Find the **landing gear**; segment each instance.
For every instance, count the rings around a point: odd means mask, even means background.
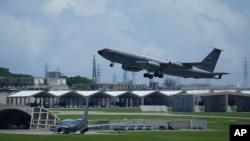
[[[152,79],[153,77],[153,75],[149,73],[144,73],[144,77]]]
[[[149,74],[151,73],[144,73],[143,77],[144,76],[146,78],[153,79],[151,78],[156,77],[163,78],[163,74],[159,73]]]
[[[80,130],[80,134],[85,134],[86,131],[87,133],[88,129],[89,128],[84,128]]]
[[[68,128],[64,128],[63,130],[63,134],[69,134],[70,130]]]
[[[112,63],[111,62],[110,67],[114,67],[114,63]]]
[[[154,77],[156,77],[163,78],[163,74],[159,73],[154,73]]]

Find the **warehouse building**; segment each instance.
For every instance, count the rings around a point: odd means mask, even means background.
[[[44,107],[83,107],[86,96],[90,99],[90,106],[95,107],[111,107],[115,106],[122,107],[138,107],[141,105],[164,105],[172,108],[174,112],[199,112],[200,103],[204,106],[205,112],[230,112],[230,106],[236,106],[238,112],[250,112],[250,91],[228,90],[201,90],[179,91],[178,90],[172,91],[73,91],[67,90],[69,91],[21,91],[11,95],[7,97],[6,104],[9,105],[24,105]]]
[[[193,90],[189,91],[185,91],[175,95],[172,95],[172,104],[173,112],[197,112],[199,111],[198,104],[203,99],[204,106],[205,108],[205,112],[229,112],[231,111],[230,106],[236,106],[237,108],[237,112],[249,112],[250,110],[250,91],[227,90],[218,90],[214,91],[206,90]]]

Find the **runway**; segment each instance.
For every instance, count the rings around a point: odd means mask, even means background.
[[[26,135],[24,134],[29,135],[67,135],[65,134],[61,134],[63,133],[58,134],[48,130],[27,130],[21,129],[23,130],[0,130],[0,134],[22,134]],[[88,135],[103,134],[113,134],[112,131],[113,130],[109,130],[107,131],[103,130],[101,131],[89,131],[84,134],[84,135]],[[71,136],[71,134],[76,135],[81,135],[80,132],[76,132],[74,133],[70,133]],[[114,134],[117,134],[117,132],[114,132]]]

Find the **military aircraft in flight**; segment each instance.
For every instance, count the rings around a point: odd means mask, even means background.
[[[111,62],[110,67],[114,67],[114,63],[118,63],[122,64],[122,69],[127,71],[138,72],[142,70],[146,70],[147,72],[148,73],[144,73],[144,77],[150,78],[151,80],[154,76],[155,77],[163,78],[164,74],[168,75],[177,76],[185,78],[204,78],[221,79],[222,75],[225,75],[230,73],[222,72],[214,72],[214,70],[221,52],[222,50],[215,48],[200,62],[188,62],[190,63],[175,62],[164,60],[157,59],[150,57],[135,54],[127,52],[117,50],[113,49],[105,48],[101,50],[98,50],[98,54],[100,55]]]
[[[62,132],[64,134],[75,133],[76,131],[80,131],[80,134],[84,134],[86,132],[91,128],[96,127],[101,127],[106,125],[110,125],[121,124],[121,123],[104,124],[90,125],[88,125],[88,98],[86,98],[86,102],[84,110],[84,114],[82,118],[80,119],[66,119],[61,121],[59,125],[54,125],[50,126],[52,132],[53,131],[54,133],[58,133]]]

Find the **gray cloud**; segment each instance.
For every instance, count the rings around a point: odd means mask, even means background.
[[[9,67],[12,71],[20,73],[30,73],[36,76],[43,76],[43,67],[45,63],[49,63],[51,69],[54,70],[58,67],[68,76],[80,75],[91,77],[91,64],[92,58],[98,49],[109,47],[130,51],[160,58],[186,62],[191,61],[199,61],[211,50],[206,47],[214,47],[221,48],[225,50],[222,54],[217,66],[216,70],[232,72],[232,74],[219,81],[212,81],[212,83],[235,84],[241,84],[242,80],[242,62],[243,58],[248,56],[250,39],[249,26],[250,14],[247,0],[236,2],[231,0],[227,1],[221,1],[213,0],[209,1],[179,0],[162,0],[154,1],[150,0],[140,1],[129,0],[127,1],[105,0],[53,0],[39,1],[25,0],[21,1],[15,0],[0,1],[0,39],[1,45],[0,50],[1,54],[1,66]],[[114,70],[108,67],[109,62],[98,56],[97,57],[98,63],[101,64],[103,81],[111,81],[114,73],[121,72],[121,68],[118,64]],[[142,80],[140,72],[136,77],[143,82],[147,82],[147,80]],[[195,82],[192,80],[183,80],[184,83]],[[121,79],[122,73],[117,74]]]

